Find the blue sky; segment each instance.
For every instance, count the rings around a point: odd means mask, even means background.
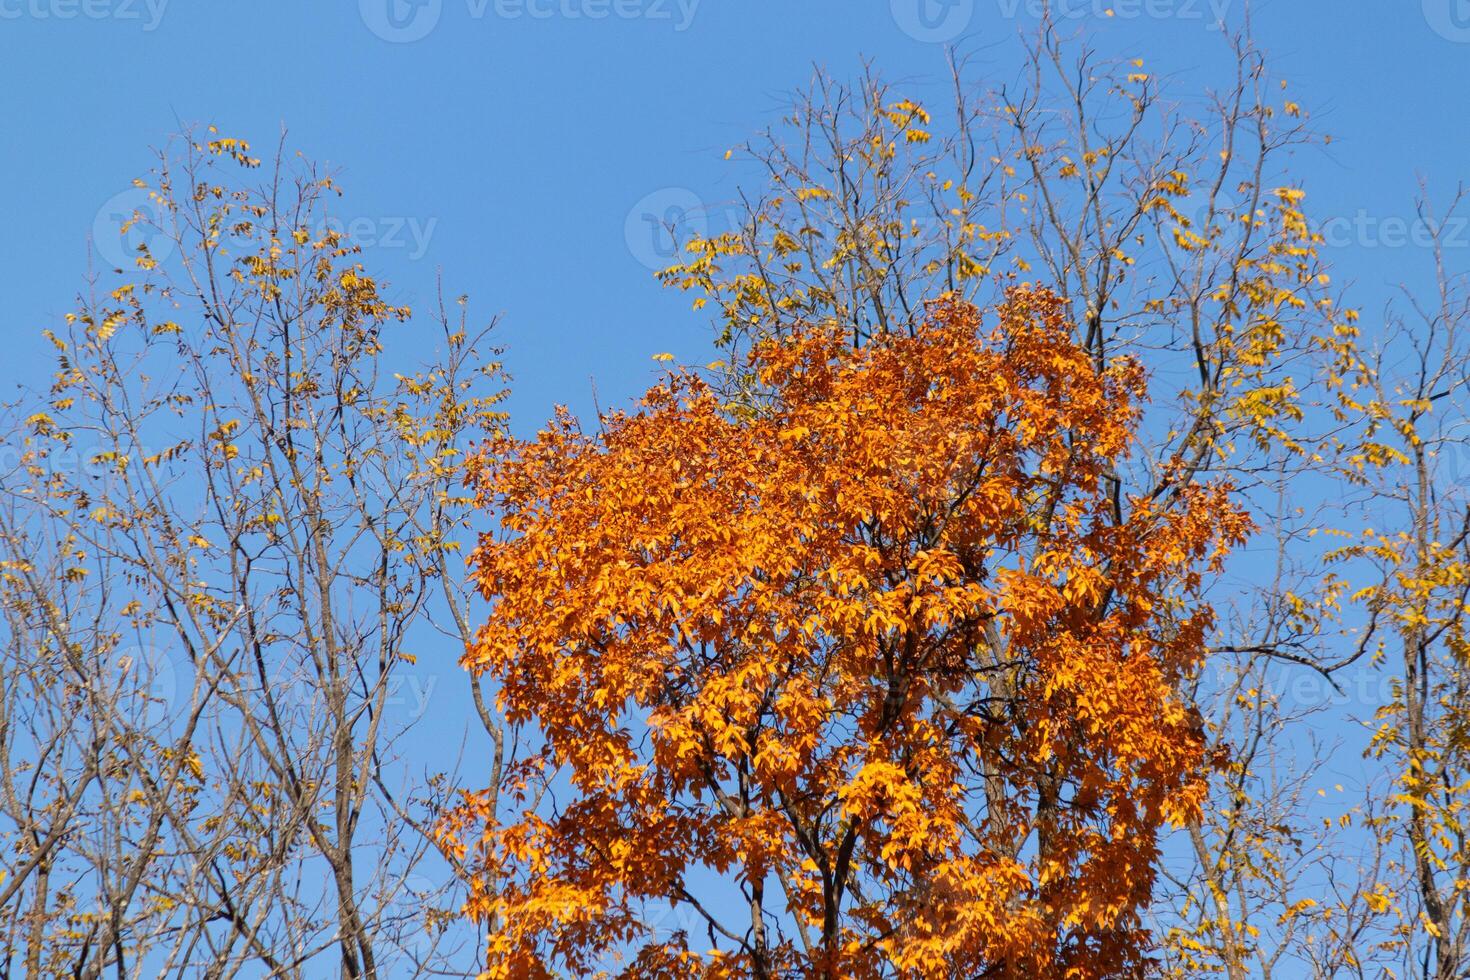
[[[648,272],[660,252],[644,215],[697,202],[717,221],[737,182],[723,150],[777,117],[782,94],[807,80],[815,63],[846,76],[868,58],[888,77],[923,91],[944,74],[944,42],[957,44],[998,80],[1015,73],[1018,33],[1033,22],[1038,0],[355,0],[223,4],[184,0],[0,0],[0,106],[9,136],[0,165],[0,278],[8,355],[0,360],[0,399],[19,381],[42,382],[50,361],[38,333],[68,309],[85,270],[88,235],[114,221],[112,199],[149,165],[149,148],[186,122],[208,122],[265,148],[288,126],[292,147],[341,168],[344,219],[377,244],[369,257],[407,302],[427,300],[440,270],[451,293],[468,292],[483,315],[503,311],[521,425],[544,418],[557,400],[586,411],[594,378],[603,404],[616,403],[647,383],[661,350],[688,362],[705,361],[711,333],[682,296],[662,292]],[[1418,174],[1451,188],[1466,164],[1458,103],[1470,86],[1470,1],[1345,2],[1276,0],[1255,4],[1256,34],[1334,144],[1296,160],[1314,211],[1366,227],[1337,260],[1365,311],[1377,309],[1392,282],[1423,271],[1423,250],[1395,242],[1393,222],[1408,222]],[[1104,52],[1144,56],[1181,97],[1196,97],[1229,60],[1214,20],[1240,21],[1245,0],[1062,0],[1063,21],[1094,33]]]

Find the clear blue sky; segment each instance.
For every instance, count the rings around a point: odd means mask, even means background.
[[[408,302],[428,299],[438,269],[453,292],[469,292],[482,313],[504,311],[521,426],[543,419],[557,400],[585,411],[594,377],[603,404],[619,402],[650,378],[656,351],[702,362],[710,334],[683,297],[661,292],[643,263],[657,261],[642,213],[696,199],[715,212],[733,196],[735,175],[722,150],[774,118],[783,92],[806,81],[815,62],[847,75],[868,57],[890,78],[924,88],[944,72],[942,39],[952,39],[1003,78],[1015,70],[1017,32],[1033,21],[1037,0],[377,0],[206,2],[199,0],[0,0],[0,108],[8,138],[0,166],[0,263],[6,354],[0,361],[0,400],[50,366],[38,332],[67,310],[85,269],[87,237],[112,198],[149,165],[148,149],[184,122],[210,122],[265,147],[287,125],[295,149],[342,167],[346,213],[382,241],[370,257]],[[1297,162],[1316,212],[1382,222],[1409,217],[1417,172],[1451,187],[1468,165],[1461,101],[1470,87],[1470,3],[1465,0],[1276,0],[1255,5],[1257,34],[1318,124],[1336,137],[1329,152],[1310,150]],[[1244,0],[1061,0],[1067,21],[1093,30],[1105,51],[1146,56],[1150,69],[1175,75],[1174,92],[1192,95],[1220,75],[1225,48],[1212,24],[1218,11],[1238,22]],[[1360,282],[1359,302],[1373,311],[1390,283],[1422,267],[1422,252],[1390,243],[1340,255],[1339,271]]]

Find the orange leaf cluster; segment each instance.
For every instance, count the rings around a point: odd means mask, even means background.
[[[939,301],[915,335],[888,335],[856,349],[833,331],[813,327],[753,351],[761,394],[734,409],[697,376],[676,374],[589,436],[565,415],[533,441],[490,446],[475,467],[481,505],[498,513],[503,533],[484,536],[472,562],[491,611],[464,663],[499,680],[503,710],[541,733],[541,751],[508,786],[522,816],[503,826],[468,802],[457,825],[482,830],[470,913],[490,925],[490,977],[592,974],[617,950],[628,976],[1117,976],[1137,968],[1150,944],[1138,914],[1152,887],[1160,827],[1196,813],[1203,791],[1201,730],[1175,693],[1180,678],[1200,663],[1212,613],[1198,598],[1203,573],[1249,530],[1225,487],[1190,486],[1165,500],[1115,500],[1108,475],[1127,452],[1145,388],[1139,367],[1123,360],[1100,373],[1073,340],[1058,297],[1019,287],[990,315],[957,301]],[[642,925],[649,902],[683,907],[697,927],[662,935]]]

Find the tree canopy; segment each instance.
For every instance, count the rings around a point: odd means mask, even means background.
[[[1119,524],[1103,477],[1128,451],[1145,386],[1139,365],[1123,357],[1099,372],[1074,340],[1061,300],[1044,290],[1017,287],[992,311],[940,300],[911,333],[887,333],[854,348],[837,331],[813,327],[757,344],[750,359],[762,396],[733,406],[696,375],[678,372],[648,392],[636,413],[607,415],[590,435],[565,416],[529,443],[494,443],[472,468],[482,505],[498,515],[503,534],[484,537],[472,560],[491,613],[465,658],[470,669],[493,674],[511,722],[533,722],[545,740],[514,776],[523,814],[501,827],[469,802],[461,826],[491,823],[479,855],[502,888],[479,893],[468,908],[491,924],[490,976],[583,975],[612,947],[626,947],[632,975],[827,976],[1117,975],[1137,967],[1147,946],[1138,915],[1151,894],[1160,825],[1191,820],[1203,799],[1204,731],[1176,687],[1202,656],[1213,613],[1199,598],[1201,578],[1250,528],[1225,485],[1184,484],[1167,504],[1136,499]],[[639,908],[651,900],[693,905],[707,935],[645,936]],[[710,902],[693,881],[702,867],[733,876],[741,901]]]

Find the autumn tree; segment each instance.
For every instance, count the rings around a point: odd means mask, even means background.
[[[820,70],[772,127],[730,151],[741,185],[737,200],[712,210],[728,219],[684,243],[684,254],[659,276],[709,314],[730,361],[716,387],[734,401],[762,398],[760,379],[742,367],[749,346],[817,322],[840,330],[852,345],[920,323],[927,299],[948,291],[987,307],[1012,283],[1037,278],[1063,297],[1076,341],[1100,371],[1118,355],[1134,356],[1151,378],[1151,398],[1137,423],[1137,450],[1103,476],[1116,525],[1127,524],[1132,499],[1167,503],[1181,482],[1229,479],[1261,527],[1249,572],[1219,577],[1210,598],[1220,614],[1208,668],[1185,685],[1219,762],[1198,822],[1180,831],[1149,914],[1175,976],[1295,976],[1343,953],[1325,953],[1345,921],[1360,922],[1373,880],[1307,800],[1318,759],[1293,757],[1322,708],[1281,704],[1281,678],[1304,675],[1328,688],[1357,662],[1347,580],[1318,531],[1354,526],[1345,471],[1354,452],[1338,399],[1361,380],[1358,314],[1337,295],[1291,154],[1325,141],[1251,35],[1248,8],[1234,32],[1221,35],[1220,70],[1202,92],[1158,75],[1142,51],[1109,54],[1048,16],[1023,37],[1018,65],[981,71],[957,53],[944,87],[889,83],[874,69],[847,83]],[[1347,906],[1328,924],[1317,904]]]
[[[710,201],[709,233],[683,240],[684,253],[658,276],[711,316],[726,359],[706,381],[733,414],[756,419],[782,397],[750,353],[818,329],[855,350],[921,331],[935,295],[987,309],[1018,283],[1038,279],[1057,291],[1075,344],[1101,374],[1120,356],[1133,358],[1149,376],[1151,397],[1133,423],[1134,449],[1099,475],[1114,530],[1186,499],[1180,488],[1224,479],[1258,524],[1251,559],[1212,578],[1208,600],[1217,613],[1207,659],[1183,671],[1177,696],[1201,717],[1210,766],[1204,803],[1167,836],[1145,912],[1165,976],[1456,976],[1470,968],[1465,918],[1463,593],[1465,548],[1463,496],[1455,488],[1463,447],[1463,280],[1448,269],[1441,239],[1432,289],[1406,292],[1411,317],[1386,323],[1384,346],[1362,340],[1358,316],[1332,284],[1317,221],[1292,154],[1327,141],[1254,40],[1247,6],[1234,33],[1222,35],[1222,72],[1206,91],[1182,91],[1135,52],[1110,57],[1044,15],[1015,71],[980,72],[958,54],[944,94],[915,81],[891,85],[873,70],[848,83],[820,71],[773,127],[731,150],[741,189],[733,202]],[[1287,692],[1301,679],[1339,696],[1361,678],[1392,684],[1381,705],[1371,693],[1332,715],[1325,699],[1298,701]],[[1346,789],[1324,776],[1345,755],[1360,769],[1352,725],[1361,720],[1370,759],[1362,784]],[[493,918],[508,907],[480,900],[474,909]],[[554,794],[556,780],[521,783]]]
[[[1470,664],[1470,506],[1465,475],[1470,439],[1465,430],[1470,384],[1470,283],[1449,252],[1450,229],[1465,200],[1463,190],[1437,213],[1426,192],[1418,203],[1418,220],[1431,234],[1432,277],[1427,288],[1405,290],[1364,359],[1363,382],[1343,397],[1343,415],[1361,421],[1350,462],[1352,481],[1364,491],[1364,525],[1331,554],[1357,586],[1366,621],[1351,655],[1377,663],[1390,683],[1371,720],[1370,757],[1385,764],[1378,802],[1360,821],[1382,858],[1367,901],[1392,927],[1357,939],[1352,948],[1358,960],[1386,950],[1398,975],[1440,980],[1463,977],[1470,968]]]
[[[245,143],[210,132],[181,136],[161,151],[144,206],[129,219],[142,243],[130,268],[100,272],[65,322],[48,332],[58,362],[52,384],[17,405],[0,496],[0,938],[6,975],[405,976],[450,968],[465,936],[452,928],[450,881],[426,832],[437,817],[439,786],[401,747],[419,717],[406,702],[415,653],[445,630],[456,647],[470,640],[458,543],[463,452],[472,433],[497,427],[503,382],[486,339],[455,306],[415,319],[366,268],[358,246],[333,229],[339,192],[330,173],[280,152],[263,166]],[[410,330],[417,349],[399,372],[384,371],[385,350]],[[487,708],[480,715],[492,740],[504,730]]]
[[[749,363],[764,396],[732,407],[697,376],[678,372],[646,394],[637,412],[606,415],[592,434],[564,415],[530,443],[499,442],[476,463],[477,490],[504,530],[484,538],[473,556],[478,582],[494,607],[465,658],[471,671],[495,677],[505,713],[540,730],[541,749],[510,774],[520,816],[501,825],[472,798],[458,818],[476,857],[504,888],[472,897],[470,912],[490,923],[489,976],[585,975],[621,952],[626,976],[1118,976],[1139,970],[1150,944],[1139,917],[1152,892],[1161,826],[1194,820],[1204,793],[1205,735],[1177,688],[1204,655],[1213,612],[1200,599],[1204,576],[1249,529],[1225,486],[1177,480],[1167,502],[1135,497],[1119,523],[1108,477],[1129,453],[1145,389],[1138,364],[1122,357],[1099,369],[1072,337],[1063,302],[1044,290],[1016,288],[987,316],[959,300],[932,304],[928,319],[853,346],[839,330],[816,325],[756,344]],[[639,910],[650,901],[688,906],[700,919],[699,935],[647,936]]]

